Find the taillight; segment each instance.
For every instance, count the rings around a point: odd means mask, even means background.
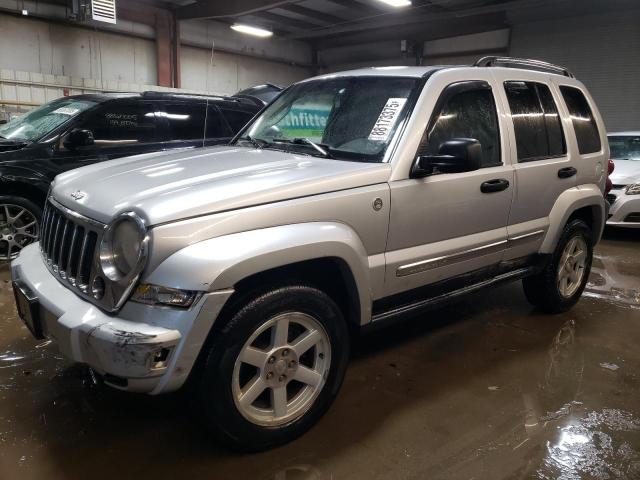
[[[615,166],[613,160],[609,159],[608,162],[608,174],[610,175],[614,172]]]

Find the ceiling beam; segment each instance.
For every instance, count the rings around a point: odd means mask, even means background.
[[[274,27],[278,27],[286,30],[305,31],[310,29],[317,28],[317,25],[312,23],[269,12],[265,11],[252,14],[252,16],[267,21]]]
[[[317,39],[357,32],[374,31],[382,28],[393,27],[405,29],[408,25],[433,21],[438,21],[491,13],[503,12],[511,9],[542,6],[555,5],[573,1],[574,0],[508,0],[504,2],[452,12],[433,12],[421,7],[414,8],[403,13],[372,16],[344,23],[335,27],[327,28],[320,27],[288,37],[303,40]]]
[[[294,4],[290,4],[279,8],[281,9],[295,14],[305,18],[306,21],[322,25],[331,24],[337,24],[343,22],[345,19],[334,15],[325,13],[309,8]]]
[[[198,2],[177,8],[175,11],[177,18],[182,20],[191,19],[204,19],[208,18],[213,19],[218,18],[243,16],[271,9],[285,6],[301,0],[282,0],[278,1],[270,0],[250,0],[214,1],[200,0]]]

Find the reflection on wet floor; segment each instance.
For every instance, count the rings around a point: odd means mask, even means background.
[[[597,250],[597,257],[586,297],[571,312],[549,317],[529,308],[517,283],[473,296],[403,324],[355,340],[353,357],[342,392],[327,416],[308,434],[290,445],[257,455],[242,456],[225,451],[209,439],[190,403],[187,391],[159,398],[122,393],[96,384],[85,367],[68,365],[51,344],[35,341],[15,317],[7,269],[0,270],[0,479],[170,478],[333,479],[337,478],[494,479],[640,479],[640,242],[640,233],[609,233]]]
[[[631,242],[639,242],[635,248],[629,248],[611,240],[612,246],[607,250],[597,252],[592,267],[592,273],[585,292],[587,295],[629,305],[640,309],[640,230],[632,230],[630,231],[615,231],[608,234],[615,239],[627,239]]]

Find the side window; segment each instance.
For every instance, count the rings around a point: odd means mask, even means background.
[[[158,135],[153,105],[145,102],[128,103],[120,102],[109,102],[93,114],[83,123],[82,128],[92,130],[96,146],[117,146],[155,142]]]
[[[240,131],[254,116],[254,112],[249,112],[237,109],[230,108],[226,106],[221,106],[219,107],[231,128],[234,135]]]
[[[576,135],[580,154],[586,154],[596,152],[600,150],[601,146],[600,135],[592,112],[586,99],[580,90],[576,88],[561,85],[560,89],[570,114]]]
[[[478,140],[482,147],[482,167],[488,167],[502,164],[501,158],[499,124],[495,102],[492,92],[488,84],[481,86],[485,82],[471,82],[480,85],[476,88],[464,89],[466,82],[458,84],[452,84],[443,92],[430,121],[428,130],[425,134],[418,152],[419,155],[432,155],[437,154],[442,143],[455,138],[470,138]]]
[[[566,147],[560,119],[556,105],[549,89],[546,85],[533,82],[509,81],[504,84],[510,108],[515,132],[518,158],[520,162],[565,155]]]
[[[157,116],[164,117],[167,123],[169,140],[202,140],[203,138],[205,119],[205,104],[201,102],[188,102],[168,103],[163,102],[156,113]]]
[[[559,113],[551,92],[548,86],[543,84],[536,84],[536,86],[544,114],[545,125],[549,152],[548,155],[552,157],[557,156],[561,156],[566,154],[566,144],[560,118]]]
[[[230,129],[223,117],[219,109],[214,105],[209,105],[206,121],[206,139],[218,139],[231,137],[233,134]]]

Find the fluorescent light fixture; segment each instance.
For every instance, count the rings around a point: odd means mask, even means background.
[[[396,7],[403,7],[412,5],[412,4],[411,0],[378,0],[380,1],[391,6]]]
[[[273,32],[265,29],[248,25],[242,24],[235,24],[230,27],[234,30],[242,33],[260,37],[269,37],[273,35]]]

